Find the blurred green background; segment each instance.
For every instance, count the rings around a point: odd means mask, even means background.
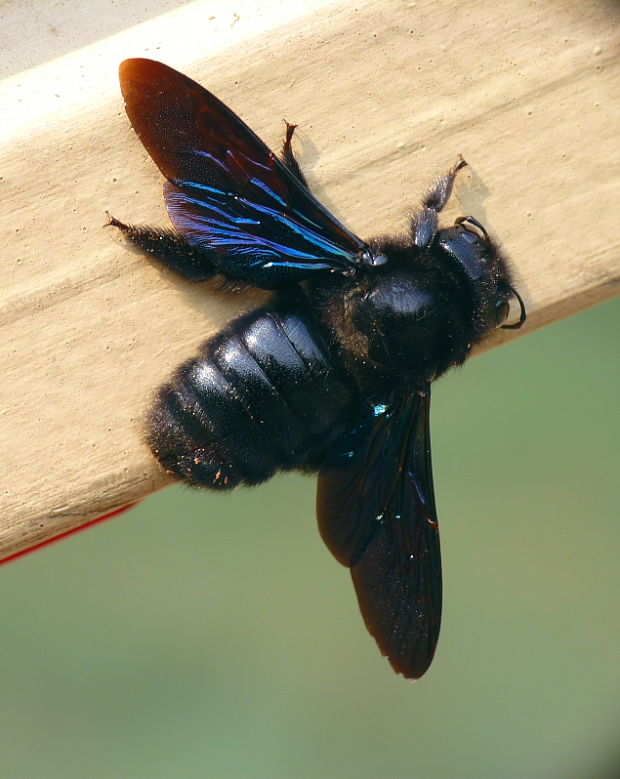
[[[263,487],[222,497],[172,487],[128,514],[9,565],[0,571],[0,619],[3,627],[0,706],[0,777],[425,777],[616,777],[620,775],[620,680],[619,365],[620,303],[618,299],[481,357],[434,387],[433,441],[437,497],[442,529],[445,588],[444,623],[437,656],[427,676],[414,685],[393,674],[363,627],[349,577],[321,544],[314,520],[314,480],[294,475],[278,478]]]

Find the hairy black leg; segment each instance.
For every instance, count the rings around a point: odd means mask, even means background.
[[[412,219],[411,229],[414,245],[422,249],[430,246],[437,230],[438,214],[446,205],[451,195],[455,178],[459,170],[467,165],[465,160],[460,154],[456,161],[446,174],[438,178],[422,199],[423,208],[414,215]]]
[[[190,246],[181,235],[173,230],[169,230],[141,226],[127,225],[108,214],[109,224],[120,229],[125,238],[140,250],[156,259],[189,280],[200,282],[210,279],[216,274],[211,261],[206,252]]]
[[[446,205],[451,195],[455,178],[458,171],[468,164],[460,154],[455,163],[449,170],[447,174],[438,178],[422,200],[424,206],[439,213]]]
[[[281,157],[283,161],[296,178],[308,188],[307,182],[296,159],[293,154],[291,141],[297,125],[286,122],[286,132],[282,148]]]

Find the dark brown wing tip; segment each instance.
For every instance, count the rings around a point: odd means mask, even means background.
[[[394,660],[388,656],[387,658],[393,670],[398,674],[403,676],[407,681],[416,682],[420,680],[426,673],[432,663],[432,656],[429,661],[422,664],[409,665],[403,663],[399,660]]]
[[[157,85],[184,84],[195,86],[193,81],[173,68],[161,62],[145,58],[130,58],[121,62],[119,66],[119,80],[123,94],[137,88],[141,90],[147,87],[151,89]]]
[[[143,85],[146,83],[152,83],[155,79],[152,66],[161,66],[162,64],[154,61],[142,58],[130,58],[121,62],[119,66],[119,80],[122,94],[126,102],[130,99],[136,99],[135,91],[137,85]]]
[[[129,58],[121,62],[119,66],[119,80],[121,85],[125,82],[131,80],[134,76],[137,68],[141,68],[143,63],[148,61],[141,58]]]
[[[126,79],[130,79],[138,73],[141,75],[146,71],[150,70],[152,71],[160,69],[169,69],[169,66],[157,61],[146,58],[129,58],[122,61],[119,66],[119,78],[121,82]]]

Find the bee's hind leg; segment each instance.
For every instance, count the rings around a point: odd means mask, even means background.
[[[216,273],[209,251],[194,247],[187,243],[181,234],[171,229],[164,229],[126,224],[108,214],[108,224],[119,229],[127,240],[143,253],[164,264],[188,280],[199,282],[212,278]]]

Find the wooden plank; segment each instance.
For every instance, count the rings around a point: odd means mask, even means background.
[[[462,153],[470,164],[447,220],[457,212],[474,214],[500,238],[512,260],[530,314],[526,333],[617,294],[620,271],[617,219],[620,188],[618,8],[611,2],[493,3],[483,0],[460,6],[445,2],[315,2],[305,4],[303,18],[288,3],[236,3],[234,15],[224,4],[193,3],[49,61],[6,78],[0,85],[3,116],[0,139],[0,187],[4,278],[0,298],[0,420],[3,479],[0,500],[0,557],[7,556],[138,499],[167,484],[142,440],[142,419],[150,394],[175,366],[230,317],[258,301],[259,295],[239,297],[189,285],[126,251],[104,225],[106,208],[121,219],[166,224],[160,176],[131,130],[117,88],[116,66],[126,56],[152,56],[183,70],[218,94],[272,144],[279,143],[283,117],[300,124],[296,148],[312,186],[327,206],[362,236],[405,229],[408,212],[431,179]],[[33,9],[9,4],[7,14],[14,30]],[[2,64],[29,65],[26,46]],[[517,336],[503,332],[493,346]]]

